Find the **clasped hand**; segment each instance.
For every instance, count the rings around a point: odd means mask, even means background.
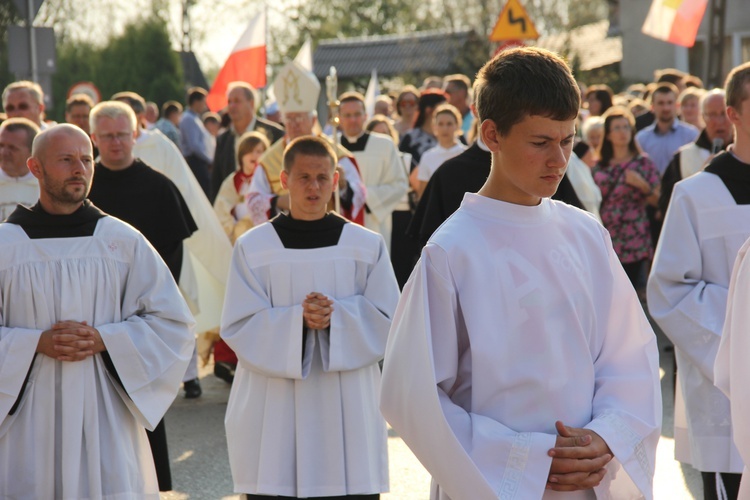
[[[79,361],[105,350],[105,346],[97,329],[90,326],[86,322],[62,321],[54,324],[49,330],[42,331],[36,351],[59,361]]]
[[[333,301],[323,294],[316,292],[309,293],[302,303],[303,311],[303,319],[305,327],[312,329],[324,329],[330,327],[330,321],[333,310]]]
[[[572,491],[589,489],[599,485],[606,473],[605,465],[613,458],[613,454],[604,440],[596,433],[588,429],[567,427],[560,420],[555,423],[558,434],[555,447],[547,452],[552,458],[552,462],[546,488],[556,491]]]

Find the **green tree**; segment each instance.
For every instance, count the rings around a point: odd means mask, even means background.
[[[165,23],[159,17],[135,22],[126,26],[123,34],[113,39],[102,49],[96,75],[96,82],[105,98],[119,91],[128,90],[136,92],[148,99],[161,102],[171,99],[182,100],[184,91],[183,86],[183,73],[179,57],[172,49]]]
[[[20,23],[22,19],[16,9],[12,0],[0,0],[0,89],[4,87],[15,80],[14,75],[10,73],[8,66],[9,62],[8,39],[8,27],[16,23]]]
[[[156,17],[148,20],[136,21],[126,26],[122,35],[112,37],[106,45],[100,47],[86,41],[69,41],[58,45],[57,72],[53,78],[53,91],[57,105],[50,115],[59,120],[63,117],[63,110],[67,92],[71,85],[79,81],[92,81],[99,88],[103,99],[107,99],[116,92],[127,90],[136,92],[145,98],[160,103],[171,99],[182,100],[184,92],[182,67],[179,57],[172,49],[165,24]]]

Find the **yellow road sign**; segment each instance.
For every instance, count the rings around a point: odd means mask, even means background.
[[[522,6],[519,0],[508,0],[500,14],[491,34],[488,40],[498,42],[508,40],[517,40],[538,39],[539,35],[525,8]]]

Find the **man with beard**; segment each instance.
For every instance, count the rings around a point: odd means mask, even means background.
[[[154,428],[172,403],[192,350],[192,317],[163,261],[139,232],[114,217],[109,217],[86,199],[94,171],[91,140],[80,128],[63,123],[37,135],[27,165],[40,184],[39,202],[31,208],[20,206],[0,228],[3,260],[0,264],[0,472],[0,497],[23,499],[50,498],[159,499],[158,486],[144,428]]]

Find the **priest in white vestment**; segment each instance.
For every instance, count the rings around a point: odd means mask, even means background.
[[[30,156],[33,139],[39,132],[39,127],[33,122],[25,118],[18,117],[7,119],[0,124],[0,222],[4,221],[16,208],[19,203],[29,207],[39,199],[39,187],[36,179],[31,173],[26,165],[26,161]]]
[[[390,253],[391,244],[392,212],[405,196],[408,190],[408,175],[395,144],[392,139],[384,135],[367,131],[364,127],[367,117],[363,95],[356,92],[347,92],[340,97],[341,145],[353,154],[357,161],[366,191],[366,200],[365,227],[383,235]]]
[[[40,184],[40,202],[32,208],[19,207],[0,228],[0,430],[0,498],[26,499],[79,498],[122,500],[159,499],[159,491],[149,444],[144,428],[153,429],[175,398],[193,348],[192,327],[193,319],[166,265],[143,236],[130,226],[101,212],[86,199],[94,169],[90,138],[75,125],[56,125],[37,136],[28,166]]]
[[[290,211],[243,234],[235,244],[222,319],[221,335],[239,358],[225,419],[230,462],[235,491],[254,499],[272,495],[297,498],[352,496],[359,499],[374,499],[389,487],[386,425],[378,409],[381,361],[399,290],[382,237],[327,210],[327,204],[337,179],[333,149],[324,138],[303,137],[289,143],[280,180],[290,196]]]
[[[572,147],[580,98],[578,88],[566,64],[557,55],[539,48],[505,50],[486,64],[476,77],[475,92],[482,139],[493,155],[489,178],[477,194],[467,193],[460,207],[430,238],[399,302],[386,350],[380,410],[433,477],[432,500],[652,498],[655,455],[660,433],[661,405],[657,343],[636,295],[613,250],[607,231],[588,213],[561,202],[550,200],[564,175]]]

